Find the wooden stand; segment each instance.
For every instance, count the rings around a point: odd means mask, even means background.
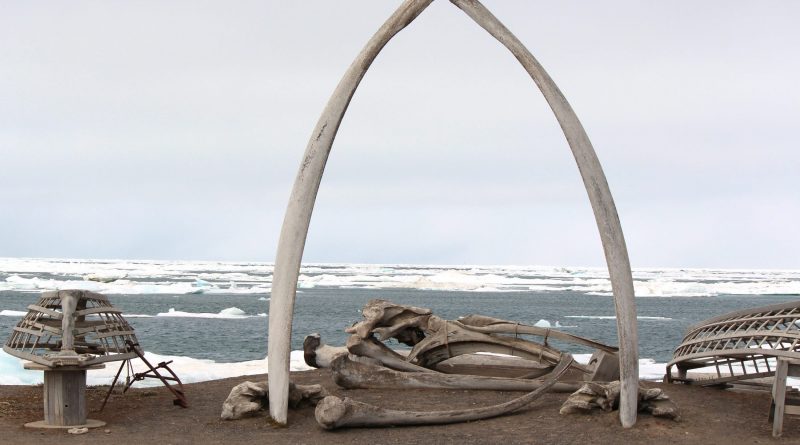
[[[85,397],[86,389],[86,371],[90,369],[102,369],[106,365],[100,364],[86,367],[72,366],[57,367],[53,368],[29,362],[24,364],[25,369],[44,371],[44,420],[25,424],[26,427],[35,428],[70,428],[83,427],[92,428],[104,426],[105,422],[97,420],[87,419],[87,409]]]
[[[786,388],[787,376],[800,377],[800,360],[783,358],[777,358],[777,367],[772,392],[772,402],[771,406],[770,417],[773,421],[773,437],[780,437],[782,433],[783,421],[784,414],[795,415],[800,415],[800,406],[797,406],[797,402],[792,400],[786,401]]]

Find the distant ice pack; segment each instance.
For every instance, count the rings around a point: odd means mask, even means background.
[[[35,259],[0,258],[0,290],[31,292],[62,289],[83,289],[105,294],[167,294],[180,295],[203,294],[256,294],[265,300],[271,291],[273,264],[248,262],[147,261]],[[601,296],[611,296],[611,287],[606,268],[527,266],[449,266],[427,265],[306,264],[302,267],[297,288],[417,289],[435,291],[492,292],[548,292],[569,291]],[[634,269],[635,294],[640,297],[698,297],[722,295],[800,295],[800,271],[782,270],[662,269]]]

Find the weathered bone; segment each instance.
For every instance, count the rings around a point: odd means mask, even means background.
[[[315,416],[319,424],[326,429],[332,429],[344,427],[368,427],[414,425],[426,425],[456,423],[492,418],[511,413],[533,402],[552,387],[563,373],[569,368],[572,358],[569,354],[565,354],[549,377],[538,388],[527,394],[507,402],[482,408],[427,412],[391,410],[355,401],[349,398],[341,399],[334,396],[327,397],[318,404],[315,411]]]
[[[369,41],[350,66],[335,90],[317,124],[307,147],[292,190],[281,231],[273,274],[272,296],[269,315],[269,362],[270,386],[276,399],[282,402],[271,404],[270,413],[276,422],[285,424],[287,415],[289,360],[293,311],[300,265],[316,197],[333,141],[348,105],[362,78],[377,55],[390,39],[409,24],[430,4],[433,0],[406,0]],[[620,363],[622,390],[620,417],[623,427],[631,427],[636,422],[636,388],[638,384],[638,349],[634,292],[629,259],[618,214],[599,160],[579,120],[561,92],[543,68],[518,39],[477,0],[450,0],[480,26],[509,49],[537,84],[558,120],[574,156],[591,204],[606,257],[616,310],[619,342],[621,346]]]
[[[463,354],[438,362],[433,369],[448,374],[459,374],[483,376],[506,377],[520,378],[538,371],[544,370],[543,375],[552,370],[552,366],[535,361],[513,356],[489,354]]]
[[[347,329],[353,336],[347,343],[351,353],[373,357],[383,361],[382,357],[402,358],[386,348],[383,352],[376,349],[386,347],[373,339],[372,334],[378,335],[380,340],[395,338],[414,347],[408,356],[402,359],[406,362],[415,362],[426,368],[434,368],[438,362],[460,354],[478,352],[494,352],[520,356],[544,362],[552,368],[558,359],[560,352],[547,346],[516,337],[516,333],[529,334],[558,338],[600,349],[614,352],[616,348],[569,334],[477,315],[466,317],[458,321],[448,321],[432,314],[429,309],[401,305],[385,300],[372,299],[362,309],[364,320]],[[361,346],[357,340],[368,342],[375,351],[369,354],[356,351],[350,344]],[[397,360],[383,362],[390,368],[401,370],[411,370]],[[514,338],[496,334],[515,334]],[[550,370],[546,369],[537,375],[542,375]],[[589,370],[580,368],[585,372]]]
[[[373,334],[377,335],[379,340],[384,341],[390,338],[394,338],[400,342],[410,346],[414,346],[425,337],[424,332],[428,327],[430,315],[419,315],[414,313],[404,312],[405,313],[391,319],[382,327],[377,327],[372,330]]]
[[[575,159],[591,204],[605,254],[614,299],[617,322],[618,340],[620,347],[619,364],[621,379],[621,399],[620,418],[623,428],[633,427],[636,421],[639,371],[638,366],[638,342],[635,295],[628,253],[619,217],[604,172],[590,141],[577,116],[553,80],[525,46],[487,9],[477,0],[450,0],[453,4],[462,10],[480,26],[507,48],[521,64],[537,85],[550,106],[562,129]]]
[[[540,387],[543,382],[539,380],[465,375],[460,375],[437,373],[401,372],[383,367],[353,361],[348,356],[342,356],[333,361],[331,368],[333,380],[338,386],[349,389],[391,388],[396,389],[459,389],[513,391],[531,391]],[[556,392],[574,392],[581,386],[576,382],[571,383],[557,382],[551,389]]]
[[[492,352],[518,356],[553,364],[558,363],[560,352],[546,346],[523,339],[482,333],[474,331],[461,324],[444,320],[431,314],[428,324],[429,335],[423,340],[416,344],[405,360],[410,361],[415,361],[422,366],[431,367],[440,361],[460,354],[482,352]],[[582,367],[576,363],[575,367]]]
[[[345,330],[353,334],[348,341],[348,350],[355,355],[375,358],[391,369],[426,372],[430,369],[435,369],[439,363],[460,355],[487,352],[517,356],[542,364],[526,374],[513,376],[518,377],[533,378],[544,375],[551,371],[561,355],[560,351],[522,338],[501,335],[497,333],[519,333],[506,328],[515,324],[488,317],[474,316],[465,319],[478,326],[445,320],[430,313],[430,309],[406,306],[383,300],[370,300],[363,309],[364,320]],[[383,339],[394,337],[415,346],[405,358],[372,337],[376,332]],[[565,338],[574,338],[590,345],[612,350],[614,348],[564,333]],[[592,372],[590,368],[574,363],[573,368],[584,373]],[[536,334],[546,334],[546,330],[530,327],[529,331]]]
[[[345,347],[335,347],[324,344],[321,339],[320,334],[313,333],[305,337],[303,345],[304,357],[305,362],[310,366],[317,368],[328,368],[333,360],[340,355],[347,355],[349,350]]]
[[[292,408],[298,408],[304,406],[315,406],[320,401],[329,395],[328,391],[319,384],[307,385],[296,385],[290,382],[289,405]]]
[[[221,416],[222,420],[234,420],[254,416],[265,406],[268,405],[268,391],[267,382],[260,382],[258,383],[247,381],[237,385],[233,388],[223,404]]]
[[[620,381],[616,381],[603,384],[594,382],[586,383],[566,400],[560,409],[560,414],[586,413],[596,408],[609,412],[618,408],[620,396]],[[650,413],[654,416],[675,419],[679,418],[679,411],[676,404],[659,388],[646,388],[639,386],[638,391],[638,411]]]
[[[368,302],[362,310],[363,320],[357,323],[353,326],[345,329],[345,332],[358,335],[360,337],[365,339],[372,336],[373,332],[378,331],[382,328],[391,327],[391,329],[384,329],[381,341],[394,336],[388,333],[392,331],[397,331],[415,326],[419,327],[425,325],[427,317],[431,314],[431,309],[396,304],[385,300],[373,299]]]
[[[605,382],[616,381],[620,379],[619,366],[619,359],[617,354],[605,352],[606,351],[597,350],[592,355],[588,363],[592,370],[590,374],[586,375],[584,379],[588,381]]]
[[[618,351],[617,347],[607,345],[593,340],[556,330],[526,325],[505,320],[498,319],[486,316],[473,314],[460,318],[452,323],[458,323],[466,326],[475,331],[491,334],[521,334],[534,335],[561,340],[575,344],[579,344],[608,352],[614,353]]]
[[[269,405],[269,390],[267,382],[254,382],[246,381],[234,387],[223,404],[221,416],[222,420],[235,420],[255,416],[265,407]],[[295,409],[304,404],[316,405],[322,399],[330,394],[320,385],[296,385],[290,382],[288,405]]]
[[[354,355],[376,359],[384,365],[390,368],[403,371],[416,372],[430,372],[432,370],[407,362],[405,358],[382,343],[371,337],[363,338],[357,335],[352,335],[348,338],[347,345],[347,350]]]
[[[539,367],[532,366],[529,372],[517,377],[526,378],[534,378],[549,373],[554,366],[545,361],[539,361],[541,358],[538,354],[532,353],[523,349],[511,347],[494,343],[487,343],[468,341],[457,341],[426,351],[421,361],[420,359],[420,364],[426,367],[437,368],[439,364],[454,357],[471,354],[484,353],[491,353],[502,354],[521,358],[540,363]],[[582,367],[582,365],[573,362],[572,367]]]
[[[433,0],[405,0],[367,43],[350,66],[334,91],[319,119],[308,144],[290,196],[280,234],[274,267],[268,326],[268,364],[269,384],[273,397],[273,402],[270,406],[270,414],[274,421],[280,424],[287,423],[288,408],[289,370],[293,312],[300,266],[314,204],[325,167],[334,139],[349,103],[361,80],[383,47],[399,32],[414,20]]]

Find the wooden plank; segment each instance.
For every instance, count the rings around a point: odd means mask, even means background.
[[[29,334],[39,337],[43,335],[45,331],[39,331],[27,328],[26,328],[15,326],[13,329],[14,331],[22,333]],[[58,335],[60,333],[53,333]]]
[[[760,373],[754,373],[743,375],[738,375],[719,377],[707,377],[707,373],[705,377],[672,377],[672,380],[676,382],[680,382],[693,385],[708,386],[712,386],[729,383],[741,381],[745,379],[752,379],[772,377],[774,373],[768,372],[764,372]]]
[[[692,333],[698,330],[702,330],[706,326],[712,326],[718,324],[723,324],[728,321],[732,323],[754,319],[762,319],[767,317],[784,318],[798,318],[798,314],[784,314],[773,316],[755,315],[786,310],[797,309],[797,303],[793,301],[786,303],[782,303],[754,308],[745,309],[728,313],[715,317],[710,318],[694,324],[689,328],[689,332]],[[748,315],[751,317],[740,318]]]
[[[44,370],[44,410],[45,424],[62,426],[81,425],[86,423],[87,412],[85,398],[86,386],[85,388],[86,370]]]
[[[775,407],[774,412],[773,429],[772,433],[773,437],[780,437],[782,433],[784,411],[785,409],[785,402],[786,382],[788,366],[788,362],[778,359],[778,361],[773,389],[773,400]]]
[[[99,307],[88,308],[82,310],[78,310],[74,313],[76,317],[96,314],[103,313],[114,313],[121,314],[122,312],[121,310],[111,306],[103,306]]]
[[[717,361],[723,358],[734,359],[750,359],[748,360],[767,358],[796,358],[800,353],[793,351],[788,351],[772,349],[749,348],[738,350],[720,350],[708,351],[683,355],[669,362],[668,366],[680,365],[682,367],[687,369],[699,367],[712,366]]]
[[[714,327],[719,327],[729,325],[739,325],[751,321],[765,321],[765,323],[771,321],[776,321],[789,318],[791,319],[800,318],[798,315],[791,316],[781,315],[776,315],[772,316],[756,316],[743,318],[729,319],[724,321],[706,324],[695,325],[689,328],[690,329],[685,336],[685,338],[690,337],[690,336]],[[742,312],[748,312],[751,310],[746,310]],[[791,304],[796,305],[793,301]]]
[[[725,340],[732,340],[737,339],[737,343],[743,340],[745,338],[760,337],[773,337],[791,339],[796,339],[800,338],[800,330],[793,332],[779,331],[781,332],[767,332],[763,330],[750,329],[748,330],[738,330],[731,333],[701,337],[693,340],[685,341],[681,343],[681,347],[686,347],[704,343],[719,342]]]
[[[59,320],[63,318],[63,314],[60,312],[51,309],[36,305],[31,304],[27,308],[30,310],[37,311],[45,314],[51,317]]]
[[[134,331],[130,330],[126,330],[128,331],[116,331],[104,333],[98,333],[96,336],[98,339],[103,338],[118,336],[130,336],[134,335]]]

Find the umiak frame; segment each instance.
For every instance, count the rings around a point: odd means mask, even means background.
[[[414,20],[434,0],[405,0],[368,42],[347,70],[328,102],[312,134],[294,183],[281,231],[274,270],[269,315],[268,362],[270,402],[270,414],[274,421],[283,424],[287,422],[289,381],[289,363],[291,331],[298,276],[312,213],[326,163],[338,129],[351,99],[368,68],[388,41]],[[603,246],[613,292],[617,319],[621,384],[620,417],[623,428],[632,427],[636,423],[638,385],[638,346],[634,292],[628,254],[618,214],[603,171],[589,139],[576,115],[559,89],[535,58],[513,34],[477,0],[450,0],[459,8],[512,52],[540,89],[561,126],[577,164],[593,210]]]

